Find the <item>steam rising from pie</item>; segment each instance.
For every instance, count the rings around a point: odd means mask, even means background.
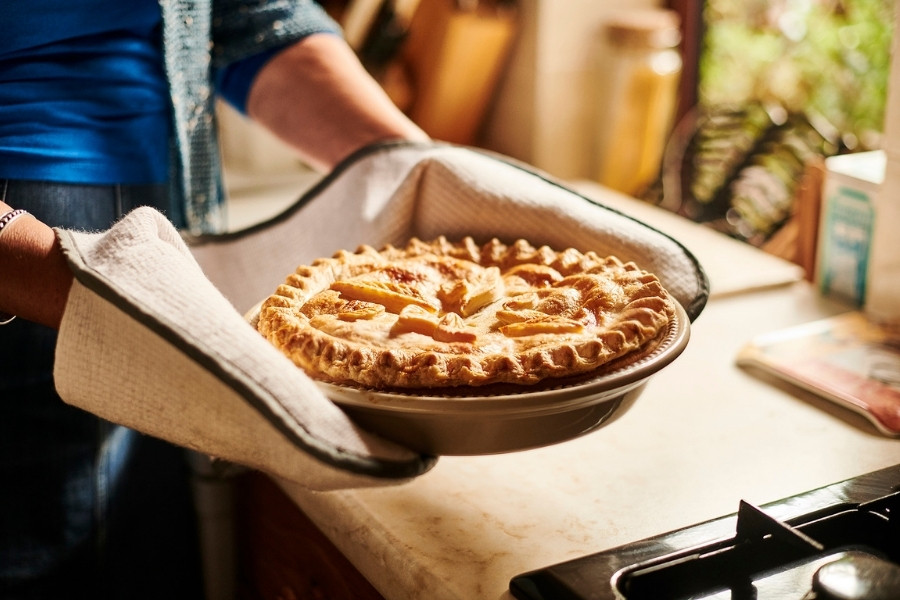
[[[508,246],[495,239],[479,247],[470,237],[453,244],[443,237],[428,242],[413,238],[405,248],[362,246],[355,252],[342,251],[299,268],[262,304],[257,329],[314,379],[373,388],[433,388],[508,383],[530,385],[549,379],[588,373],[618,360],[643,356],[663,334],[674,314],[673,301],[656,276],[620,259],[570,249],[555,251],[545,246],[536,249],[523,239]]]

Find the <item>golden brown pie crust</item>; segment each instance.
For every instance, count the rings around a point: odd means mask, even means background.
[[[508,246],[495,239],[479,247],[471,237],[454,244],[443,237],[429,243],[413,238],[405,248],[361,246],[355,253],[344,251],[298,268],[261,306],[257,329],[313,378],[334,383],[377,388],[432,388],[502,384],[534,384],[544,380],[588,373],[610,364],[635,360],[653,349],[674,315],[673,301],[656,276],[620,259],[570,249],[557,252],[545,246],[536,249],[523,239]]]

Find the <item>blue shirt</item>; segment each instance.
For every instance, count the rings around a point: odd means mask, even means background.
[[[0,22],[11,24],[0,37],[0,178],[96,184],[163,183],[169,178],[170,98],[162,61],[160,33],[161,13],[156,0],[29,0],[28,4],[15,0],[0,1]],[[242,109],[253,76],[274,51],[270,50],[220,73],[219,82],[227,85],[226,97]]]
[[[166,181],[168,175],[169,103],[160,50],[160,10],[155,0],[124,2],[120,0],[30,0],[26,3],[8,0],[0,4],[0,22],[11,24],[0,38],[0,177],[8,178],[87,183],[156,183]]]

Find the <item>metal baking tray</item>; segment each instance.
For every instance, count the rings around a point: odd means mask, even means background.
[[[545,446],[575,438],[609,424],[626,412],[642,392],[652,376],[677,358],[687,345],[690,335],[690,321],[684,309],[677,302],[675,315],[654,351],[639,360],[618,368],[614,365],[593,376],[546,381],[538,387],[508,385],[482,388],[476,387],[421,391],[383,391],[316,382],[325,395],[339,406],[362,428],[418,451],[434,455],[459,456],[505,453]],[[254,327],[258,317],[258,306],[246,316]]]

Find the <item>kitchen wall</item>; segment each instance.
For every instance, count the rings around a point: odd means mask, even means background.
[[[888,86],[884,133],[882,145],[886,156],[886,165],[883,183],[874,208],[875,216],[868,268],[865,310],[871,319],[900,328],[900,247],[897,243],[897,232],[900,227],[900,59],[900,7],[899,3],[895,8],[894,27],[895,34],[892,45],[892,62]]]

